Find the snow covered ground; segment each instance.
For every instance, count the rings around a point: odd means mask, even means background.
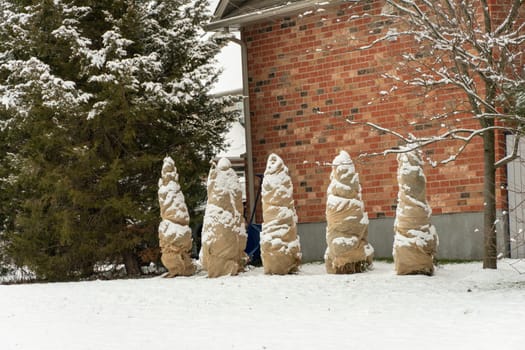
[[[498,270],[482,270],[480,263],[441,265],[434,276],[396,276],[390,263],[376,262],[374,270],[363,274],[349,275],[327,275],[322,264],[303,265],[298,275],[268,276],[262,274],[262,268],[256,268],[239,276],[209,279],[202,273],[192,277],[165,279],[158,277],[147,279],[0,286],[0,348],[4,350],[19,349],[52,350],[71,349],[101,350],[162,349],[389,349],[525,349],[525,262],[500,261]],[[514,270],[508,263],[515,263],[521,274]]]

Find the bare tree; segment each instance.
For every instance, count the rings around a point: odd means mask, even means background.
[[[439,162],[444,164],[455,160],[475,138],[482,138],[484,163],[484,252],[483,267],[497,269],[496,224],[496,170],[518,157],[518,144],[525,131],[525,117],[523,113],[524,87],[525,8],[522,0],[385,0],[370,7],[371,0],[355,0],[350,6],[353,10],[351,20],[360,20],[377,17],[389,27],[375,40],[360,46],[358,50],[368,50],[400,40],[410,41],[409,49],[403,54],[394,71],[384,75],[398,84],[419,90],[423,96],[436,95],[445,90],[454,92],[462,102],[449,109],[431,113],[430,120],[441,122],[446,129],[430,136],[415,135],[407,130],[400,131],[370,122],[348,121],[353,124],[363,124],[395,137],[402,143],[419,148],[442,142],[457,142],[458,146],[454,155]],[[495,133],[515,134],[511,152],[498,157]],[[392,147],[379,154],[403,153],[406,148],[399,149]]]

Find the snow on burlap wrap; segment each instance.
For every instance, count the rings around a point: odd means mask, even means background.
[[[243,270],[247,261],[247,256],[244,251],[246,247],[247,239],[243,215],[242,192],[239,180],[228,159],[222,157],[217,164],[212,163],[208,179],[208,197],[203,224],[201,258],[203,267],[208,273],[208,277],[217,277],[227,275],[236,275]]]
[[[163,264],[168,270],[168,277],[174,277],[179,275],[186,276],[192,275],[195,271],[195,266],[191,258],[192,240],[192,232],[189,226],[189,215],[183,194],[180,187],[178,174],[174,162],[170,157],[166,157],[164,160],[160,178],[158,184],[158,196],[161,216],[162,220],[159,226],[159,243],[161,250],[161,260]]]
[[[368,232],[368,216],[364,209],[364,205],[361,195],[361,187],[359,181],[359,176],[355,171],[354,165],[348,153],[343,151],[334,159],[332,164],[331,181],[327,191],[326,219],[327,223],[326,235],[327,247],[325,255],[325,264],[327,273],[345,274],[365,271],[372,263],[374,250],[367,240]]]
[[[399,185],[398,202],[394,227],[395,235],[393,249],[393,253],[395,268],[398,275],[413,274],[421,274],[432,275],[434,271],[433,262],[437,252],[438,238],[435,228],[430,222],[432,211],[426,200],[426,178],[422,169],[423,163],[420,149],[398,154],[398,170],[397,177]]]
[[[261,256],[265,274],[278,274],[282,275],[298,271],[299,266],[301,262],[301,248],[296,226],[297,218],[293,197],[293,187],[287,168],[281,158],[275,154],[271,154],[268,159],[262,185],[262,196],[263,218],[261,237]]]

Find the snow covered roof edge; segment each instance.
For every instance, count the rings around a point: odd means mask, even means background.
[[[275,1],[240,1],[234,2],[231,0],[221,0],[218,5],[214,13],[214,19],[205,28],[210,31],[214,31],[229,27],[239,28],[243,25],[271,18],[282,16],[313,7],[328,6],[347,2],[350,0],[327,0],[321,3],[317,0]],[[232,10],[228,11],[228,5],[234,5],[235,11]]]

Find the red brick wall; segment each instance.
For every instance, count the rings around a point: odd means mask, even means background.
[[[394,216],[397,197],[397,163],[395,155],[357,159],[363,152],[379,152],[398,143],[397,139],[362,126],[351,125],[345,120],[370,121],[402,132],[411,131],[416,134],[430,134],[446,130],[439,122],[431,121],[424,117],[442,109],[456,107],[462,96],[453,90],[423,97],[420,91],[410,91],[398,84],[398,89],[387,97],[379,92],[391,90],[393,82],[380,74],[395,70],[394,62],[401,53],[414,50],[413,44],[400,40],[380,45],[368,50],[355,50],[383,34],[389,27],[373,18],[348,21],[356,10],[349,11],[347,4],[311,14],[305,14],[253,25],[243,29],[242,38],[247,43],[254,172],[263,173],[267,157],[273,151],[281,156],[289,168],[294,186],[294,196],[300,222],[325,222],[326,189],[329,183],[330,167],[322,164],[333,160],[340,150],[346,150],[353,158],[360,176],[366,208],[370,217]],[[475,140],[463,153],[459,160],[436,168],[426,165],[427,195],[435,214],[482,211],[483,160],[481,140]],[[437,161],[445,159],[455,152],[460,144],[442,143],[425,148],[425,156]],[[368,11],[378,10],[378,2],[370,1]]]

